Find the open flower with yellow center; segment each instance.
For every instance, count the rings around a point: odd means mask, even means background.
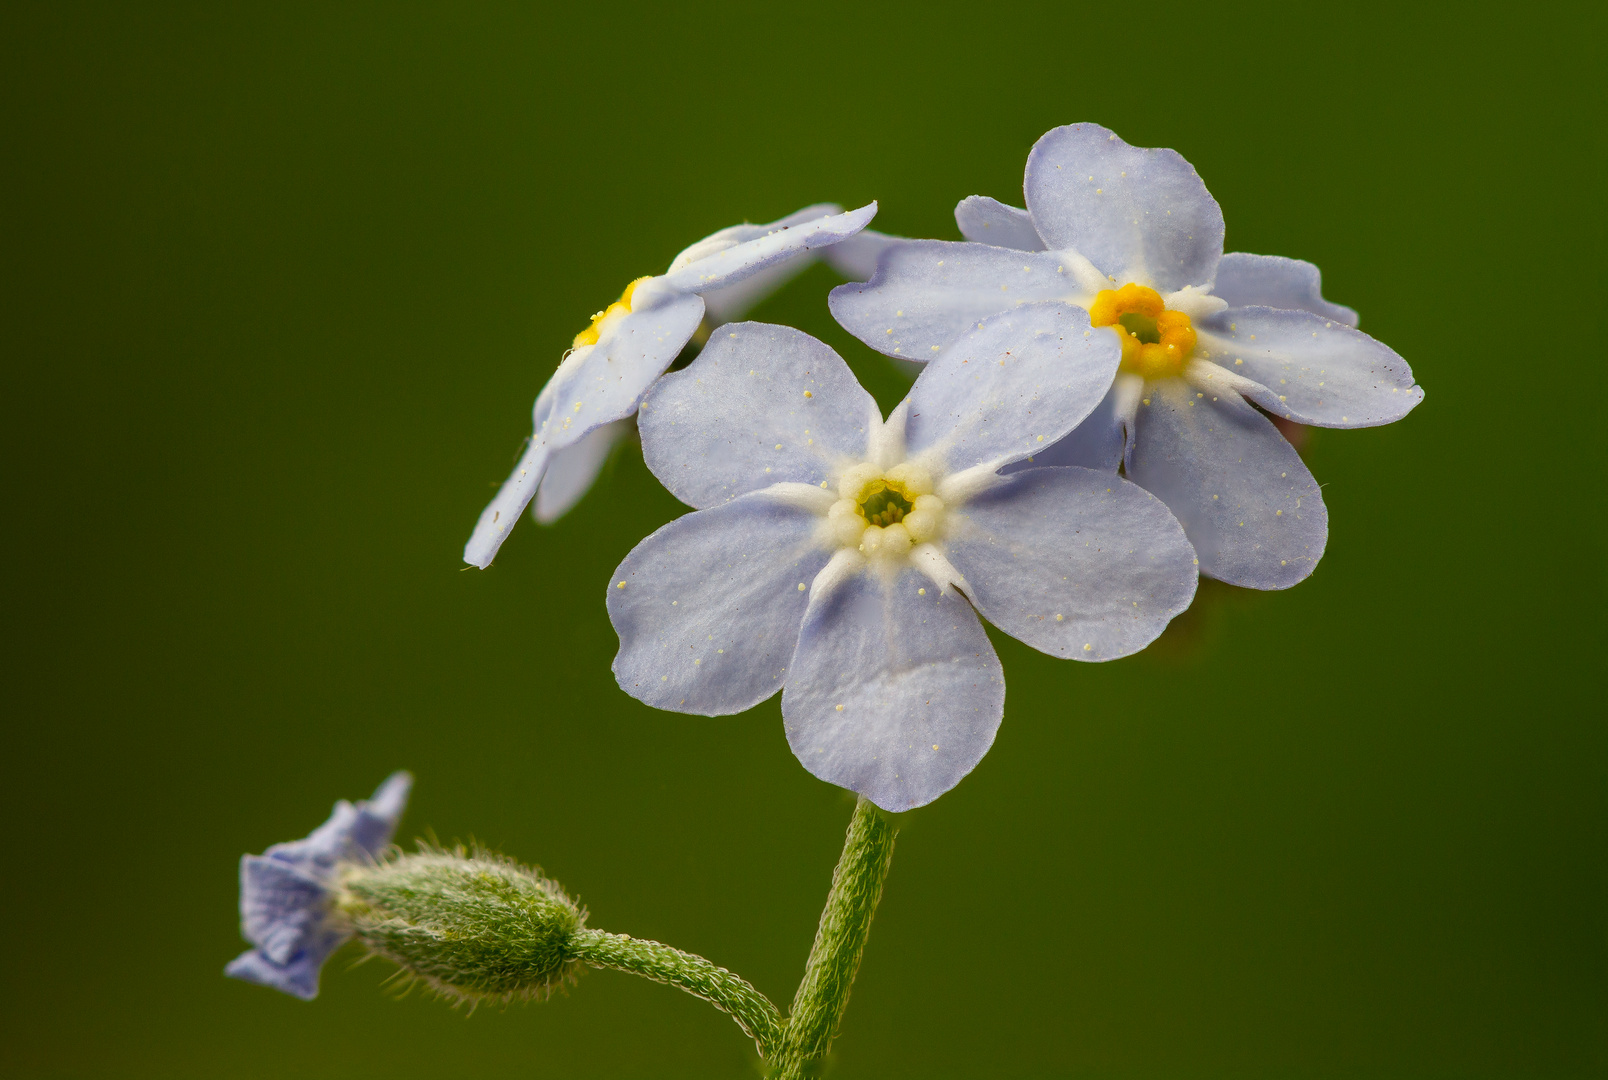
[[[1268,589],[1292,586],[1311,572],[1327,544],[1327,513],[1316,481],[1264,413],[1309,425],[1346,428],[1381,425],[1403,417],[1424,396],[1404,359],[1355,328],[1357,313],[1323,299],[1317,267],[1294,259],[1224,252],[1222,212],[1190,164],[1173,150],[1133,148],[1098,124],[1074,124],[1046,133],[1029,155],[1024,186],[1026,211],[977,195],[960,202],[955,219],[968,242],[914,241],[887,246],[870,281],[833,290],[832,313],[856,336],[888,355],[919,361],[933,358],[964,332],[1020,305],[1058,299],[1081,306],[1123,344],[1120,369],[1106,398],[1080,430],[1035,462],[1117,469],[1164,500],[1179,518],[1199,553],[1202,572],[1237,585]]]
[[[706,317],[718,323],[733,318],[805,267],[809,253],[855,235],[876,215],[876,203],[843,214],[831,205],[815,205],[768,225],[737,225],[703,239],[680,253],[664,275],[634,279],[616,301],[594,315],[589,326],[579,333],[534,404],[534,434],[511,475],[481,515],[463,553],[466,563],[487,567],[525,507],[536,497],[539,518],[550,522],[565,512],[589,489],[610,449],[626,431],[643,393],[675,359]]]
[[[922,805],[955,785],[987,753],[1003,714],[1004,675],[979,618],[1051,655],[1099,662],[1135,652],[1153,640],[1194,595],[1194,550],[1161,501],[1110,473],[1071,466],[998,473],[1061,439],[1099,403],[1116,370],[1120,349],[1075,306],[1047,303],[1020,308],[963,337],[921,373],[910,393],[886,419],[834,350],[797,330],[757,322],[724,326],[689,367],[661,378],[643,404],[639,423],[647,465],[677,497],[696,508],[639,543],[609,582],[608,608],[621,642],[613,670],[626,692],[658,708],[705,715],[740,713],[780,690],[789,745],[809,771],[896,812]]]

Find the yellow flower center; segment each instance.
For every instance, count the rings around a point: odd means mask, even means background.
[[[611,304],[605,309],[594,314],[589,327],[578,334],[573,338],[572,349],[597,344],[600,338],[602,324],[611,316],[627,314],[631,311],[631,298],[637,287],[649,278],[644,277],[633,280],[623,291],[619,300]]]
[[[1130,282],[1117,290],[1101,290],[1090,309],[1091,324],[1096,327],[1110,326],[1118,335],[1122,346],[1121,369],[1154,380],[1181,375],[1196,343],[1196,334],[1188,315],[1165,308],[1162,298],[1155,290]]]
[[[942,532],[944,503],[933,491],[933,480],[925,470],[908,462],[884,471],[869,463],[853,466],[842,475],[838,487],[840,498],[830,509],[827,521],[841,546],[856,548],[868,557],[898,558],[908,553],[914,545],[934,539]]]

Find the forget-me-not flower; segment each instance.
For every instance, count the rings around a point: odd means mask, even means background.
[[[412,782],[411,775],[401,771],[388,778],[369,800],[353,804],[341,799],[329,820],[304,839],[276,844],[260,856],[244,855],[240,867],[242,934],[253,946],[227,965],[225,974],[274,988],[309,1001],[317,996],[320,970],[325,960],[351,936],[351,928],[333,912],[334,882],[342,863],[371,861],[388,845],[403,812]]]
[[[608,608],[621,642],[613,668],[622,689],[654,707],[705,715],[739,713],[780,690],[788,743],[809,771],[897,812],[928,803],[955,785],[988,752],[1003,714],[1002,668],[977,616],[1037,649],[1062,657],[1103,661],[1141,650],[1191,601],[1196,583],[1195,553],[1162,502],[1112,474],[1081,468],[1038,468],[1003,477],[997,471],[1064,438],[1103,397],[1120,359],[1116,339],[1091,328],[1086,313],[1064,303],[1021,307],[963,335],[922,371],[909,395],[886,419],[834,350],[800,331],[756,322],[724,326],[689,367],[659,380],[638,417],[646,464],[678,498],[696,508],[639,543],[610,582]]]
[[[718,232],[681,251],[663,276],[639,278],[626,287],[620,299],[594,315],[590,326],[579,334],[539,396],[533,409],[534,433],[514,471],[482,514],[463,552],[466,563],[487,567],[523,510],[541,490],[537,509],[542,520],[555,520],[588,490],[610,449],[626,429],[619,422],[632,415],[646,389],[673,362],[707,316],[718,323],[734,317],[804,267],[806,253],[853,236],[876,215],[875,202],[846,214],[829,205],[812,206],[767,225],[738,225]]]
[[[842,325],[881,352],[918,361],[1013,306],[1056,298],[1078,305],[1123,343],[1120,373],[1091,419],[1041,462],[1117,469],[1165,501],[1182,522],[1207,574],[1234,584],[1263,589],[1287,588],[1311,573],[1327,542],[1327,514],[1318,486],[1293,448],[1258,409],[1302,424],[1346,428],[1381,425],[1403,417],[1423,396],[1405,360],[1355,327],[1356,313],[1322,299],[1317,267],[1294,259],[1224,252],[1222,211],[1190,164],[1173,150],[1133,148],[1103,127],[1084,123],[1054,129],[1038,141],[1027,160],[1024,210],[976,196],[960,202],[955,219],[969,242],[914,241],[888,247],[869,283],[834,289],[831,308]]]

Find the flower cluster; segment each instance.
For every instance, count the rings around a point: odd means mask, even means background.
[[[1327,543],[1327,512],[1317,483],[1274,421],[1353,428],[1396,421],[1423,398],[1405,360],[1356,328],[1356,313],[1322,298],[1317,267],[1286,258],[1223,252],[1224,217],[1192,166],[1174,151],[1133,148],[1099,125],[1075,124],[1046,133],[1028,156],[1024,210],[974,195],[955,209],[964,242],[906,239],[865,231],[875,207],[828,217],[815,207],[770,226],[740,226],[688,248],[664,277],[639,280],[582,335],[536,402],[536,435],[514,475],[482,517],[465,557],[484,567],[539,481],[538,518],[550,519],[590,483],[614,425],[634,412],[648,468],[693,511],[646,538],[624,559],[609,586],[608,610],[621,642],[613,670],[624,691],[657,708],[707,715],[742,712],[780,690],[787,741],[808,770],[894,811],[923,805],[953,787],[988,751],[1003,715],[1004,675],[981,621],[1053,656],[1101,662],[1144,649],[1192,599],[1198,573],[1250,588],[1285,589],[1311,574]],[[877,351],[924,365],[907,398],[885,418],[836,352],[795,329],[758,323],[706,325],[707,344],[687,368],[664,374],[706,314],[717,324],[790,272],[787,261],[817,247],[853,282],[834,289],[828,303],[838,322]]]

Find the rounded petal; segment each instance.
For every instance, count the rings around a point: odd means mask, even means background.
[[[1015,251],[981,244],[913,240],[887,249],[867,283],[839,285],[829,296],[830,311],[844,328],[879,352],[924,363],[966,331],[1002,311],[1027,303],[1082,295],[1064,260],[1051,253]]]
[[[1261,389],[1242,388],[1241,393],[1272,413],[1307,424],[1338,428],[1379,426],[1400,419],[1424,398],[1406,361],[1388,347],[1356,329],[1309,312],[1253,307],[1231,308],[1203,322],[1198,332],[1201,349],[1220,367],[1260,384]]]
[[[1219,262],[1213,292],[1231,307],[1259,306],[1310,312],[1331,321],[1354,327],[1359,323],[1355,310],[1324,300],[1321,291],[1321,275],[1318,267],[1312,263],[1283,257],[1240,253],[1226,253]]]
[[[709,507],[780,482],[821,484],[844,457],[865,458],[869,421],[881,418],[874,401],[843,361],[830,347],[799,330],[760,322],[721,326],[692,364],[659,380],[646,401],[638,420],[648,467],[676,497],[694,507]]]
[[[1149,385],[1137,415],[1135,439],[1126,475],[1168,504],[1195,548],[1202,573],[1235,585],[1260,589],[1283,589],[1309,576],[1324,551],[1327,535],[1327,513],[1319,487],[1291,445],[1268,420],[1228,389],[1213,393],[1198,391],[1178,379]]]
[[[1029,155],[1024,186],[1027,205],[1038,232],[1050,249],[1073,249],[1120,283],[1134,281],[1165,292],[1211,283],[1222,251],[1224,224],[1221,210],[1192,166],[1174,150],[1132,147],[1100,124],[1082,123],[1057,128],[1042,136]]]
[[[808,585],[827,562],[829,553],[814,543],[815,516],[757,493],[712,509],[697,511],[669,523],[639,543],[616,570],[608,589],[608,611],[621,645],[612,667],[619,685],[630,695],[656,708],[703,715],[738,713],[773,695],[782,685],[806,607]]]
[[[997,467],[1055,445],[1095,409],[1111,386],[1120,358],[1120,344],[1114,333],[1092,332],[1087,312],[1059,301],[1028,305],[998,315],[964,334],[924,369],[908,396],[907,446],[912,454],[940,454],[951,473],[989,462]]]
[[[807,222],[770,228],[764,235],[730,246],[672,268],[663,278],[671,287],[687,292],[704,293],[724,288],[808,250],[833,244],[857,233],[873,220],[878,205],[874,202],[846,213],[823,215]]]
[[[884,809],[899,812],[929,803],[956,785],[987,754],[1001,721],[1005,688],[1000,663],[973,609],[954,589],[942,593],[925,575],[908,568],[891,577],[867,572],[854,576],[809,604],[781,705],[789,744],[805,768],[823,780],[854,790]]]
[[[968,241],[1023,251],[1043,251],[1046,245],[1035,229],[1029,212],[984,196],[971,196],[960,201],[955,210],[955,219],[962,236]]]
[[[615,446],[633,431],[632,421],[628,418],[611,422],[593,430],[576,443],[553,454],[538,489],[534,512],[537,522],[550,524],[563,516],[583,497],[593,484]]]
[[[1004,632],[1050,655],[1101,662],[1134,653],[1149,645],[1192,600],[1197,580],[1195,554],[1176,518],[1158,498],[1115,475],[1082,468],[1034,468],[1019,473],[958,510],[944,547],[949,560],[966,577],[965,587],[981,615]]]
[[[1048,466],[1073,466],[1115,473],[1122,461],[1125,445],[1123,425],[1116,406],[1117,386],[1113,385],[1093,411],[1071,433],[1048,448],[1035,453],[1003,470],[1007,475]]]
[[[608,328],[598,343],[570,351],[538,397],[535,410],[536,432],[514,471],[482,513],[464,551],[464,562],[483,568],[490,565],[508,532],[535,494],[554,452],[574,445],[597,428],[633,414],[644,392],[674,360],[703,320],[703,299],[668,288],[662,278],[645,282],[633,293],[633,309]]]

